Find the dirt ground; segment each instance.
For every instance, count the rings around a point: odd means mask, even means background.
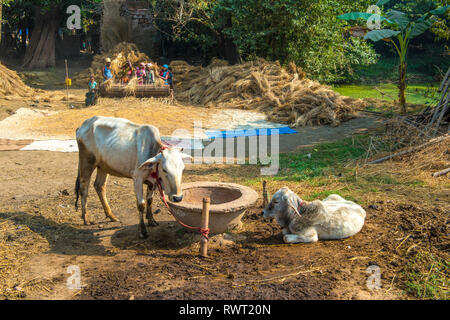
[[[26,145],[31,141],[0,140],[0,259],[0,299],[284,299],[409,299],[413,297],[405,292],[404,270],[412,254],[422,246],[448,259],[449,239],[448,234],[450,194],[446,178],[442,177],[433,185],[383,186],[381,190],[370,190],[359,197],[368,217],[361,232],[348,239],[337,241],[321,241],[311,244],[287,245],[283,243],[280,229],[277,224],[264,221],[261,216],[261,200],[244,215],[242,229],[210,237],[209,258],[199,258],[199,235],[186,232],[173,219],[157,198],[153,205],[162,212],[154,217],[160,226],[149,228],[150,238],[145,240],[138,239],[138,217],[131,180],[110,177],[108,183],[108,198],[113,211],[122,221],[113,223],[106,219],[96,193],[91,186],[88,207],[97,224],[93,226],[83,226],[80,213],[74,209],[74,186],[78,163],[78,154],[41,151],[2,151]],[[81,107],[85,90],[71,89],[73,109],[66,101],[20,100],[0,100],[0,121],[12,116],[20,109],[40,110],[49,115],[24,125],[21,121],[4,130],[9,139],[33,139],[37,137],[57,137],[73,138],[73,132],[82,120],[95,114],[126,117],[141,123],[156,117],[161,121],[161,134],[170,134],[173,128],[192,128],[193,119],[209,120],[218,110],[186,106],[169,107],[163,102],[158,102],[147,112],[143,105],[149,101],[125,100],[104,100],[100,106],[87,109]],[[248,182],[261,174],[259,166],[215,165],[188,165],[183,176],[183,182],[206,181],[221,181],[245,184],[261,193],[262,185]],[[380,123],[377,119],[370,118],[341,124],[334,132],[328,128],[307,128],[296,135],[282,136],[282,152],[328,140],[339,139],[355,131],[362,132]],[[354,186],[331,180],[325,185],[312,185],[302,181],[271,181],[270,194],[286,185],[302,196],[342,188],[351,190]],[[49,75],[54,83],[49,85],[39,74],[28,75],[29,83],[44,89],[61,90],[59,70],[57,75]],[[369,289],[366,282],[371,279],[366,268],[373,265],[381,267],[381,289]],[[72,265],[80,268],[82,289],[69,289],[67,283],[71,275],[67,270]],[[395,172],[396,162],[376,167],[381,172]],[[223,125],[216,119],[214,124]]]
[[[82,224],[79,212],[75,212],[73,187],[77,169],[77,154],[46,152],[0,151],[0,224],[7,230],[2,243],[15,252],[0,261],[3,298],[48,299],[382,299],[409,299],[397,282],[406,250],[410,250],[412,239],[424,241],[435,247],[449,248],[445,237],[448,220],[448,193],[428,194],[441,201],[434,207],[427,203],[407,203],[397,200],[378,200],[375,207],[365,207],[367,214],[366,224],[361,232],[351,238],[339,241],[322,241],[314,244],[292,245],[283,244],[280,229],[276,224],[262,221],[260,203],[245,215],[243,229],[228,234],[212,236],[210,247],[210,258],[198,258],[198,235],[184,232],[157,200],[155,205],[163,211],[154,217],[161,225],[150,229],[150,239],[140,240],[137,236],[138,217],[130,180],[111,177],[108,183],[108,196],[113,210],[122,222],[112,223],[106,220],[95,192],[91,189],[88,208],[98,224],[87,227]],[[258,174],[258,168],[220,165],[212,166],[189,165],[185,172],[184,181],[214,180],[240,182]],[[366,268],[371,265],[378,265],[381,269],[382,288],[378,290],[369,290],[366,285],[367,277]],[[77,265],[81,271],[82,290],[69,290],[66,285],[68,277],[67,267]],[[287,183],[292,188],[301,188],[299,184]]]

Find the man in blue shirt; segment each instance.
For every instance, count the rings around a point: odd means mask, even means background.
[[[171,103],[175,102],[174,101],[174,92],[173,81],[173,77],[172,73],[167,64],[164,64],[163,67],[163,73],[161,77],[164,81],[164,84],[170,86],[170,93]]]
[[[172,73],[169,69],[169,66],[166,64],[164,64],[163,67],[163,74],[161,78],[164,80],[164,84],[169,85],[170,85],[172,89],[172,86],[173,83],[172,78]]]
[[[111,60],[112,59],[108,58],[106,59],[106,63],[103,69],[103,75],[104,81],[106,81],[113,78],[112,72],[111,69]]]

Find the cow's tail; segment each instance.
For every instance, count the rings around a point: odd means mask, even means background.
[[[77,180],[76,178],[75,190],[74,192],[76,196],[75,205],[75,210],[78,211],[78,206],[80,186],[80,163],[79,163],[78,167]],[[79,149],[78,137],[78,133],[80,128],[78,128],[76,129],[76,133],[75,135],[77,139],[77,144]]]
[[[78,206],[80,186],[80,170],[78,170],[78,175],[76,180],[75,189],[76,198],[75,203],[75,208],[77,212],[78,210]]]

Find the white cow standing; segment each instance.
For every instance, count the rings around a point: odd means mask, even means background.
[[[182,174],[184,169],[182,150],[175,148],[164,148],[161,140],[159,131],[156,127],[149,125],[137,125],[125,119],[118,118],[100,117],[96,116],[85,121],[76,132],[76,137],[79,150],[79,162],[78,175],[75,190],[77,196],[75,205],[78,210],[78,199],[81,194],[82,217],[86,225],[95,223],[89,217],[86,207],[90,179],[93,172],[97,167],[97,174],[94,185],[103,207],[106,217],[113,221],[119,221],[116,216],[112,213],[106,198],[106,184],[108,175],[133,179],[137,205],[140,214],[139,233],[139,238],[148,238],[148,233],[144,221],[144,213],[145,209],[149,226],[156,226],[151,207],[153,197],[153,193],[157,186],[156,177],[160,178],[164,192],[172,202],[181,202],[183,198],[181,187]],[[144,184],[148,185],[147,198],[147,207],[144,197]]]
[[[353,236],[361,230],[364,224],[366,213],[364,209],[356,203],[344,199],[338,195],[331,195],[322,201],[318,200],[310,202],[303,201],[292,191],[289,188],[285,187],[275,193],[271,201],[266,208],[262,212],[265,219],[271,219],[275,218],[279,224],[283,228],[284,242],[289,243],[304,243],[315,242],[319,240],[330,240],[341,239]]]

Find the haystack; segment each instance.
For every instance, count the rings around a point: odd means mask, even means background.
[[[145,54],[139,51],[136,45],[131,43],[121,42],[109,52],[95,56],[90,68],[75,75],[74,80],[74,84],[78,86],[86,87],[90,79],[91,74],[95,76],[97,82],[103,82],[102,69],[104,67],[106,58],[111,58],[111,68],[113,75],[118,76],[122,73],[122,67],[129,61],[132,65],[134,67],[138,66],[141,62],[147,63],[151,62],[150,58]],[[155,68],[157,68],[156,64],[154,63]]]
[[[0,98],[4,98],[19,97],[23,98],[24,97],[30,97],[34,95],[35,91],[34,89],[25,85],[21,78],[20,78],[16,72],[9,69],[0,63]]]
[[[295,126],[323,125],[328,124],[335,126],[354,117],[356,112],[364,107],[364,102],[359,99],[341,96],[330,88],[307,78],[305,73],[293,63],[289,64],[288,68],[284,68],[277,62],[268,62],[262,59],[237,65],[229,66],[226,62],[215,59],[208,67],[192,66],[183,61],[172,61],[171,66],[174,76],[174,82],[177,87],[177,99],[199,105],[206,105],[230,108],[255,109],[267,112],[270,120]]]

